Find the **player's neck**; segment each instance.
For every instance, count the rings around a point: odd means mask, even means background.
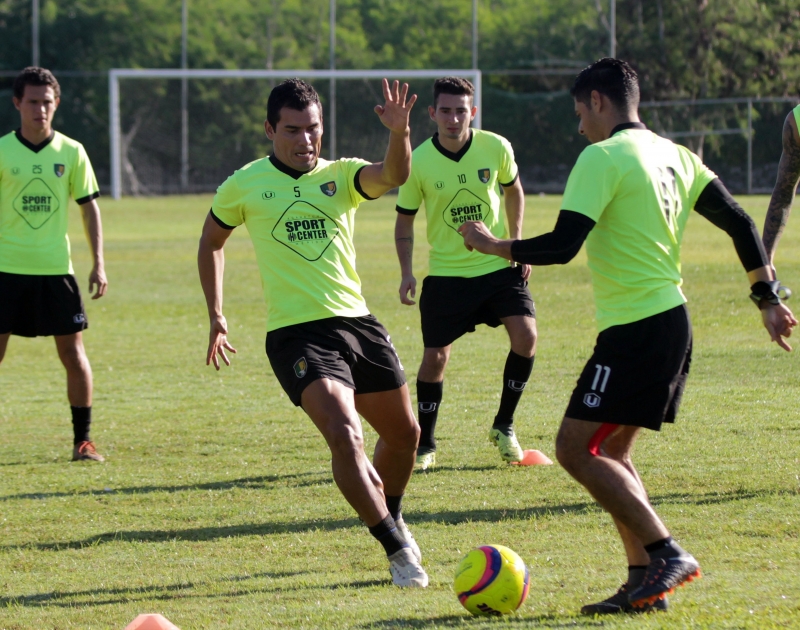
[[[21,135],[26,141],[35,146],[41,144],[51,137],[53,131],[52,126],[49,125],[43,128],[38,126],[29,126],[21,125],[20,132]]]
[[[452,153],[458,153],[469,141],[471,137],[471,129],[468,128],[463,136],[460,136],[456,139],[449,138],[439,133],[438,136],[438,141],[443,148]]]

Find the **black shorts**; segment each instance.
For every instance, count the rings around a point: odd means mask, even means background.
[[[685,304],[633,323],[610,327],[599,334],[593,354],[579,378],[566,412],[567,417],[588,421],[641,427],[659,431],[663,422],[674,422],[678,410],[690,367],[692,350],[692,331],[688,311]]]
[[[518,266],[503,269],[473,278],[438,276],[429,276],[424,279],[420,299],[421,324],[424,348],[441,348],[451,344],[466,333],[474,332],[477,325],[484,324],[493,327],[500,326],[502,317],[521,316],[535,317],[535,307],[526,282],[522,277],[522,267]]]
[[[356,394],[373,393],[397,389],[406,383],[404,371],[387,331],[373,315],[361,317],[334,317],[285,327],[268,332],[266,339],[266,352],[272,368],[285,392],[296,406],[301,406],[301,395],[304,389],[315,380],[326,378],[339,382],[354,390]]]
[[[75,277],[71,275],[29,275],[0,272],[0,334],[11,334],[26,337],[70,335],[85,330],[88,324],[81,296]]]

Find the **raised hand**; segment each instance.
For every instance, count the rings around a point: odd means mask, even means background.
[[[417,95],[413,95],[407,99],[409,87],[407,83],[404,83],[401,88],[399,82],[395,79],[390,90],[389,81],[384,77],[382,84],[385,101],[384,105],[376,105],[374,110],[380,118],[383,125],[393,132],[403,133],[408,129],[410,112],[417,99]]]

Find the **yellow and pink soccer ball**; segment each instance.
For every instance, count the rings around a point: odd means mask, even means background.
[[[507,547],[499,545],[485,545],[472,550],[464,557],[457,569],[454,584],[455,593],[463,606],[474,615],[485,616],[498,616],[510,613],[518,609],[526,599],[529,589],[529,571],[519,555]]]

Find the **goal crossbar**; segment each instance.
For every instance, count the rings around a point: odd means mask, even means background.
[[[473,124],[474,128],[481,128],[482,82],[482,72],[476,69],[459,69],[405,70],[401,69],[369,70],[317,70],[303,69],[281,70],[261,70],[257,69],[239,70],[213,69],[147,69],[117,68],[109,71],[109,125],[111,178],[111,194],[114,199],[119,199],[122,193],[121,160],[121,136],[119,83],[120,79],[281,79],[293,77],[334,80],[339,79],[405,79],[438,78],[444,76],[460,76],[471,80],[475,88],[474,103],[478,108]],[[329,132],[335,134],[335,125]]]

